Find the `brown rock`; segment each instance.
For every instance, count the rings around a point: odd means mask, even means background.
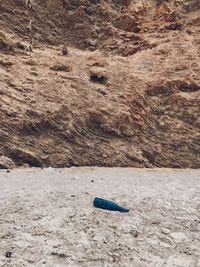
[[[15,165],[13,161],[9,158],[4,156],[0,156],[0,169],[11,169],[15,168]]]
[[[200,168],[200,144],[199,123],[200,105],[199,28],[198,1],[192,0],[188,2],[182,1],[146,1],[124,1],[120,0],[110,1],[88,0],[78,1],[37,1],[37,5],[32,0],[32,9],[27,8],[23,2],[1,0],[0,9],[0,123],[0,154],[10,156],[17,165],[45,166],[62,167],[80,165],[148,167]],[[63,47],[62,54],[66,56],[70,48],[70,57],[60,56],[63,43],[68,45]],[[34,48],[31,54],[26,51],[30,43]]]
[[[62,55],[65,55],[63,56],[68,55],[68,51],[67,47],[63,47],[62,50]]]

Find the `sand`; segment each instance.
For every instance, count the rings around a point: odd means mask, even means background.
[[[41,266],[51,267],[78,266],[85,267],[89,266],[96,267],[124,267],[128,266],[143,267],[149,266],[156,267],[166,266],[187,267],[200,267],[200,170],[142,169],[101,168],[39,169],[31,169],[17,169],[9,173],[5,171],[0,171],[0,266],[4,267]],[[115,201],[120,204],[130,208],[130,212],[126,214],[95,209],[92,205],[92,201],[95,196],[101,197]],[[12,252],[10,259],[4,256],[6,252]]]

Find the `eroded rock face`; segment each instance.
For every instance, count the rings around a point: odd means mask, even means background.
[[[0,6],[1,14],[0,36],[5,44],[0,47],[1,58],[0,63],[0,153],[10,158],[18,165],[28,164],[32,166],[50,166],[59,167],[85,165],[110,166],[156,167],[200,168],[200,63],[199,20],[198,6],[189,12],[185,8],[186,2],[178,1],[143,1],[128,1],[126,5],[121,1],[56,1],[56,9],[54,1],[31,1],[31,6],[23,2],[10,0],[6,6],[4,0]],[[20,49],[17,43],[31,45],[32,50]],[[67,49],[67,54],[63,56],[63,44]],[[10,15],[15,11],[15,16]],[[9,29],[9,33],[4,29]]]
[[[61,0],[55,1],[48,0],[44,1],[38,0],[23,1],[9,0],[9,2],[2,0],[0,5],[1,19],[3,26],[8,28],[16,34],[27,41],[32,45],[41,42],[51,44],[59,44],[64,42],[80,48],[98,49],[127,56],[136,53],[137,51],[144,50],[154,47],[156,44],[152,43],[150,39],[146,38],[145,33],[150,30],[155,29],[159,26],[163,27],[169,18],[173,18],[173,23],[182,19],[184,20],[184,15],[180,16],[178,10],[181,9],[181,15],[184,9],[182,1],[175,5],[176,1],[164,1],[158,5],[156,1],[117,1],[106,0],[100,1],[74,1],[70,0],[62,1]],[[138,36],[133,33],[142,33]],[[196,6],[195,2],[190,1]],[[177,13],[175,16],[174,9]],[[14,12],[15,16],[12,15]]]

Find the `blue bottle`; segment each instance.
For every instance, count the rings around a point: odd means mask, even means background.
[[[95,198],[93,202],[93,205],[97,208],[109,210],[113,211],[124,212],[129,212],[129,209],[122,207],[111,201],[103,199],[96,197]]]

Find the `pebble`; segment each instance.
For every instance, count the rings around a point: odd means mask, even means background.
[[[8,251],[5,253],[5,257],[7,258],[11,258],[12,254],[12,252]]]
[[[162,228],[161,231],[162,233],[167,235],[172,231],[170,229],[166,228]]]
[[[48,245],[54,248],[56,248],[60,247],[60,241],[58,240],[48,240],[47,243]]]
[[[64,55],[68,55],[68,51],[67,47],[64,46],[62,49],[62,54]]]
[[[138,233],[139,235],[138,231],[134,230],[130,230],[130,234],[134,237],[136,237],[134,238],[138,237]]]

